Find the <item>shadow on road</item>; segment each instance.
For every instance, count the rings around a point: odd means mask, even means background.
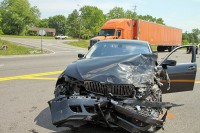
[[[38,115],[34,120],[38,126],[51,130],[54,133],[89,133],[87,132],[96,133],[119,133],[123,132],[124,133],[129,133],[125,131],[126,130],[120,129],[115,131],[108,128],[97,126],[99,125],[91,125],[87,124],[83,126],[82,126],[74,131],[73,131],[66,127],[61,127],[57,128],[53,125],[52,124],[50,110],[49,107],[46,108],[39,113]]]
[[[49,107],[46,108],[40,112],[36,118],[34,120],[38,126],[54,131],[58,132],[56,131],[60,131],[64,130],[63,128],[61,129],[57,128],[51,123],[52,121],[51,120],[51,116]],[[65,129],[66,130],[66,127]]]

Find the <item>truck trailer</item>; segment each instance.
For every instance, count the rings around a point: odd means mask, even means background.
[[[90,44],[88,45],[88,49],[89,49],[97,42],[101,40],[114,39],[121,39],[140,40],[147,41],[152,45],[157,45],[157,51],[163,51],[167,50],[170,51],[176,47],[181,45],[182,39],[182,31],[181,29],[159,24],[138,19],[128,19],[122,18],[124,19],[112,19],[104,23],[100,31],[96,37],[90,39]]]

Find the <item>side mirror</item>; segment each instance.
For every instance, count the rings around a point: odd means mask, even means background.
[[[78,56],[79,59],[84,57],[86,55],[82,54],[79,53]]]
[[[121,31],[118,32],[118,37],[122,36],[121,35]]]
[[[163,69],[167,69],[167,66],[176,66],[176,60],[167,60],[163,62],[162,65]]]
[[[121,35],[121,30],[117,30],[116,35],[116,39],[118,39]]]

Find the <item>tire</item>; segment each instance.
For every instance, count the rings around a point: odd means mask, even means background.
[[[157,52],[160,52],[161,51],[161,47],[159,46],[157,46]]]
[[[157,49],[158,52],[163,52],[165,49],[165,47],[163,46],[158,46]]]
[[[173,50],[173,46],[169,46],[168,48],[168,52],[171,52]]]

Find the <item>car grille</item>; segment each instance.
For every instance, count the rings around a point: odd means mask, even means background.
[[[84,85],[87,91],[92,92],[97,94],[106,95],[110,93],[114,96],[128,96],[132,95],[134,90],[134,86],[132,85],[124,84],[126,85],[122,84],[109,84],[103,83],[92,81],[86,81],[85,80]]]

